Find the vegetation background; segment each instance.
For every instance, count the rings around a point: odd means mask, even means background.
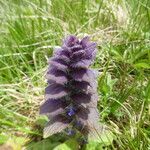
[[[77,149],[72,145],[76,145],[74,141],[70,141],[56,137],[42,141],[42,133],[38,126],[42,123],[43,119],[37,119],[40,104],[44,98],[44,89],[46,85],[46,81],[44,76],[47,66],[47,59],[53,54],[53,47],[61,44],[62,39],[65,35],[72,34],[82,37],[86,35],[90,36],[92,40],[98,42],[98,51],[96,59],[92,67],[98,69],[101,73],[98,79],[98,88],[99,98],[98,107],[100,114],[100,120],[103,124],[107,125],[114,135],[113,141],[104,140],[97,145],[96,143],[89,143],[85,149],[90,150],[99,150],[103,149],[108,150],[150,150],[150,58],[150,0],[0,0],[0,92],[0,145],[0,150],[9,149],[19,150],[29,139],[32,141],[27,149],[32,150],[47,150],[51,149],[68,150]],[[71,142],[71,149],[68,146]]]

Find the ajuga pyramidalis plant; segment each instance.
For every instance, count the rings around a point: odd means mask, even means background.
[[[45,90],[45,102],[41,105],[40,110],[40,114],[48,115],[49,121],[44,129],[44,138],[45,138],[54,134],[60,132],[65,129],[69,135],[75,134],[76,131],[86,136],[94,133],[98,130],[99,126],[98,122],[99,116],[97,108],[97,102],[98,98],[97,91],[97,85],[95,71],[88,68],[91,64],[95,57],[96,51],[96,43],[89,41],[89,37],[84,37],[81,41],[76,37],[72,35],[64,39],[63,43],[61,47],[55,49],[53,57],[48,61],[49,65],[46,77],[48,81],[48,85]]]

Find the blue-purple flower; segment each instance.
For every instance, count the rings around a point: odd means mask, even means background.
[[[97,102],[98,98],[97,93],[97,85],[95,72],[91,69],[88,69],[95,57],[96,51],[96,43],[89,41],[89,37],[84,37],[81,41],[76,37],[71,35],[66,38],[63,42],[61,47],[55,49],[53,57],[49,61],[49,65],[46,77],[48,81],[48,85],[45,90],[45,102],[41,105],[40,110],[40,114],[48,115],[49,121],[44,129],[44,136],[45,138],[56,133],[60,132],[65,129],[68,129],[69,134],[74,133],[74,131],[78,131],[83,134],[87,135],[97,129],[99,116],[97,109]]]

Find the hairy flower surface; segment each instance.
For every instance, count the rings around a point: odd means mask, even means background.
[[[66,128],[70,128],[68,134],[74,133],[72,129],[76,130],[86,135],[93,132],[97,129],[99,116],[97,109],[97,102],[98,98],[97,93],[97,85],[95,72],[91,69],[89,67],[95,57],[96,51],[96,43],[90,42],[88,36],[80,40],[76,37],[71,35],[66,38],[63,43],[61,47],[55,49],[53,57],[49,61],[49,66],[46,77],[48,81],[48,85],[45,90],[45,102],[41,105],[40,110],[40,114],[44,114],[48,116],[49,121],[44,130],[44,136],[45,138],[56,133],[60,132]]]

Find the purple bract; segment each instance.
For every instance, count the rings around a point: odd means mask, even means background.
[[[83,134],[87,135],[91,132],[97,127],[98,123],[99,115],[97,109],[97,102],[98,98],[97,91],[97,85],[95,72],[91,69],[88,69],[95,57],[96,51],[96,43],[90,42],[88,37],[84,37],[81,41],[76,37],[71,35],[66,38],[63,42],[62,47],[55,49],[53,57],[49,61],[49,66],[46,77],[48,81],[48,85],[45,90],[45,102],[41,105],[40,110],[40,114],[47,115],[49,119],[48,123],[44,129],[44,136],[45,138],[53,134],[60,132],[65,129],[68,128],[76,130]]]

